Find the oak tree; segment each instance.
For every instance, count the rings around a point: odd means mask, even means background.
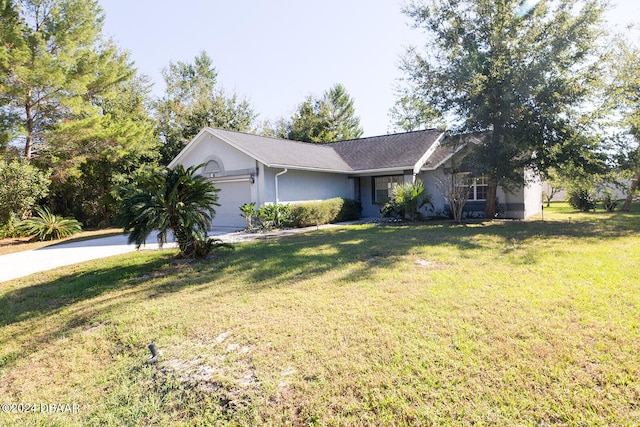
[[[417,0],[406,6],[405,11],[426,34],[425,50],[412,49],[407,52],[402,67],[417,96],[448,119],[455,135],[482,134],[481,143],[477,145],[476,172],[486,174],[489,183],[484,217],[494,218],[497,207],[496,191],[498,184],[508,189],[523,183],[523,170],[527,168],[543,172],[547,167],[586,160],[597,162],[602,159],[593,153],[597,148],[597,138],[588,132],[590,120],[584,117],[596,100],[601,73],[597,41],[604,34],[602,18],[606,3],[599,0],[540,0],[536,2],[517,0]]]

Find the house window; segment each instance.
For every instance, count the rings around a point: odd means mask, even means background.
[[[471,200],[486,200],[487,196],[488,183],[486,175],[481,175],[480,177],[476,177],[473,184],[474,192],[474,198]]]
[[[477,177],[471,177],[469,173],[460,173],[456,174],[455,181],[456,188],[462,188],[464,187],[468,189],[467,200],[474,201],[482,201],[486,200],[487,194],[488,183],[486,175],[482,175]]]
[[[391,176],[373,177],[373,195],[374,203],[382,204],[388,201],[392,190],[396,186],[404,183],[404,175],[398,175],[396,176]]]

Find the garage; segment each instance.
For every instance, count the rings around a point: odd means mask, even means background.
[[[213,221],[213,229],[218,230],[222,228],[244,229],[248,226],[241,214],[239,207],[246,203],[250,203],[252,198],[251,195],[251,182],[249,178],[246,178],[228,180],[220,179],[213,180],[215,187],[219,189],[218,196],[218,202],[220,206],[215,207],[216,215]]]

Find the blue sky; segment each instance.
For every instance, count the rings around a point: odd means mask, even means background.
[[[336,83],[342,83],[355,101],[356,113],[360,118],[366,136],[386,134],[390,129],[388,112],[395,102],[393,87],[402,74],[398,67],[399,60],[407,45],[421,45],[422,35],[419,30],[411,29],[409,19],[401,13],[402,0],[334,0],[312,1],[288,0],[232,0],[99,0],[106,14],[105,33],[112,37],[120,48],[129,50],[138,69],[153,79],[155,95],[161,95],[163,90],[161,71],[171,61],[191,61],[202,50],[207,51],[218,71],[219,85],[249,99],[262,120],[290,116],[296,107],[309,94],[318,95]],[[627,23],[640,17],[640,3],[636,0],[613,0],[614,10],[609,14],[612,25],[621,31]]]

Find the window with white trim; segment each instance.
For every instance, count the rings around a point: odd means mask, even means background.
[[[404,183],[404,175],[395,175],[393,176],[382,176],[373,178],[373,202],[380,204],[384,203],[388,201],[392,190],[396,186]]]
[[[480,177],[476,177],[472,186],[474,191],[474,197],[470,200],[486,200],[487,196],[488,182],[486,175],[481,175]]]
[[[472,201],[485,201],[487,196],[488,182],[486,175],[482,175],[477,177],[471,177],[469,173],[457,173],[455,179],[455,184],[457,188],[463,187],[468,188],[467,200]]]

